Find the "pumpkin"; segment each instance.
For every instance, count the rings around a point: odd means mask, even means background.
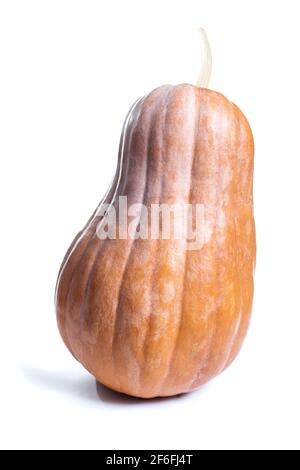
[[[114,390],[133,396],[146,398],[174,395],[194,390],[224,370],[235,358],[241,346],[249,324],[253,294],[253,274],[255,259],[255,234],[252,197],[253,159],[253,138],[248,122],[240,110],[224,96],[203,86],[183,84],[175,86],[166,85],[159,87],[136,102],[129,112],[122,132],[117,171],[112,186],[85,227],[77,236],[69,249],[61,266],[56,289],[56,305],[58,325],[62,338],[71,352],[98,381]],[[100,210],[106,202],[120,216],[120,196],[127,196],[127,205],[140,204],[149,209],[152,203],[165,204],[181,203],[200,204],[204,207],[203,239],[201,249],[187,250],[187,240],[171,238],[100,238],[98,231],[107,214]]]

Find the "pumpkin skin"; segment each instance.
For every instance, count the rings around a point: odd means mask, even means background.
[[[118,197],[126,195],[129,204],[142,203],[149,207],[152,202],[173,204],[177,202],[200,203],[205,206],[205,239],[201,250],[188,251],[183,240],[98,239],[96,231],[101,218],[96,211],[70,247],[61,266],[56,289],[56,307],[59,330],[65,343],[71,352],[100,382],[114,390],[134,396],[146,398],[174,395],[194,390],[224,370],[235,358],[241,346],[249,324],[253,295],[253,275],[255,260],[255,233],[252,192],[253,180],[253,137],[247,120],[238,108],[220,93],[186,84],[175,86],[163,85],[138,101],[130,111],[121,138],[118,166],[113,184],[103,201],[112,203],[118,213]]]

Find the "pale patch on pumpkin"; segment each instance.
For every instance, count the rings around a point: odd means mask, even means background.
[[[226,218],[224,210],[221,208],[220,207],[217,211],[217,227],[220,229],[224,228],[224,227],[226,224]]]
[[[201,320],[206,321],[207,321],[211,314],[215,312],[216,308],[216,303],[214,298],[208,298],[206,302],[204,308],[200,313],[200,316]]]
[[[210,114],[208,123],[209,129],[213,136],[217,138],[223,138],[227,135],[230,130],[232,125],[231,120],[227,114],[228,113],[221,113],[219,107],[214,108],[216,109],[212,108],[212,112]]]
[[[151,301],[151,291],[145,288],[147,287],[146,282],[147,281],[143,281],[135,285],[134,290],[135,295],[139,296],[139,304],[150,305]],[[149,313],[145,314],[143,315],[145,316],[149,316]]]
[[[162,295],[162,299],[161,300],[167,303],[171,302],[174,299],[176,291],[175,288],[174,284],[172,281],[168,281],[164,283],[161,294]]]
[[[213,224],[209,221],[205,221],[203,228],[203,237],[204,243],[208,243],[211,239],[213,232]]]
[[[155,318],[156,316],[159,320],[159,328],[153,329],[150,334],[148,338],[149,341],[158,342],[168,333],[169,329],[170,316],[171,312],[167,310],[158,310],[152,312],[152,316]],[[173,323],[173,319],[172,317],[172,321]]]
[[[153,292],[152,295],[153,302],[156,303],[161,304],[159,303],[167,304],[173,301],[175,297],[176,291],[173,281],[165,281],[159,288],[158,290]]]
[[[232,175],[232,171],[230,167],[228,166],[223,166],[221,171],[220,173],[221,185],[223,190],[225,190],[232,180],[233,176]]]
[[[126,374],[127,380],[130,384],[133,389],[137,391],[139,387],[140,371],[140,366],[135,354],[133,352],[129,343],[125,343],[124,345],[123,354],[125,359],[126,357]]]

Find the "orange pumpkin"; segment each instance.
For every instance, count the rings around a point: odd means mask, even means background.
[[[121,138],[118,167],[114,182],[104,200],[119,213],[119,196],[127,196],[128,205],[140,202],[149,209],[152,203],[167,204],[180,203],[202,204],[205,212],[203,227],[203,244],[199,250],[187,250],[186,241],[173,239],[100,239],[96,231],[104,216],[98,208],[85,227],[77,236],[67,253],[62,265],[57,283],[56,302],[58,325],[65,343],[74,356],[102,383],[115,390],[138,397],[169,396],[196,389],[226,368],[237,355],[246,333],[250,317],[253,293],[253,274],[255,259],[255,234],[252,197],[253,155],[253,140],[250,128],[244,116],[236,106],[219,93],[200,87],[183,84],[176,86],[161,86],[134,104],[127,117]]]

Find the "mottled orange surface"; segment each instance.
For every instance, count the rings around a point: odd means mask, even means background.
[[[199,250],[187,251],[185,240],[100,240],[95,233],[100,219],[96,211],[84,229],[77,236],[68,251],[62,264],[57,284],[56,301],[58,325],[65,343],[74,356],[101,382],[112,389],[131,395],[145,398],[174,395],[196,389],[226,368],[237,355],[247,331],[253,298],[253,273],[255,261],[255,233],[252,194],[253,166],[253,139],[249,125],[239,109],[219,93],[185,84],[177,86],[162,86],[139,101],[130,111],[127,125],[122,134],[118,168],[114,182],[104,201],[113,203],[118,211],[118,196],[127,195],[129,204],[140,201],[149,207],[151,202],[166,203],[182,202],[203,204],[205,208],[204,246]]]

